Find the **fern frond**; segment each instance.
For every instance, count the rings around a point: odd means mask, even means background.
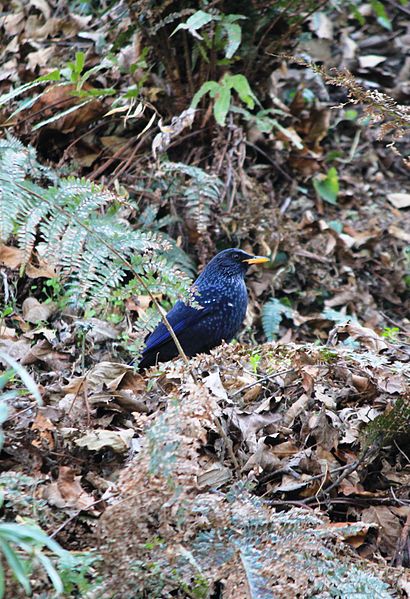
[[[282,303],[278,298],[270,298],[264,305],[262,309],[262,324],[264,332],[268,341],[272,341],[279,332],[280,324],[284,316],[291,316],[292,312],[291,308]]]
[[[167,253],[173,247],[170,240],[165,240],[159,232],[135,229],[121,215],[121,204],[116,195],[88,180],[71,177],[60,180],[38,164],[34,148],[26,148],[15,138],[0,141],[0,179],[3,195],[0,204],[0,239],[6,243],[12,235],[16,237],[18,245],[23,251],[25,265],[29,262],[34,251],[51,264],[66,283],[70,298],[81,305],[102,303],[109,298],[113,290],[131,275],[131,266],[152,285],[154,294],[160,290],[174,297],[185,293],[189,280],[174,269],[166,259]],[[55,179],[54,184],[44,188],[40,184],[45,178]],[[133,292],[144,292],[142,287]]]
[[[206,232],[219,205],[223,187],[223,183],[219,178],[204,171],[203,169],[182,163],[164,162],[161,167],[165,174],[175,173],[179,177],[178,186],[175,181],[174,187],[179,195],[182,192],[187,210],[187,216],[192,218],[195,221],[198,232],[202,234]],[[184,181],[187,176],[189,178],[187,182]]]

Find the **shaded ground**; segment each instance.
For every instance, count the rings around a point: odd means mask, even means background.
[[[240,482],[270,515],[297,507],[310,516],[313,507],[329,519],[310,524],[328,531],[347,526],[331,543],[352,563],[369,568],[404,597],[409,595],[409,375],[410,346],[409,303],[410,226],[406,136],[399,137],[397,121],[383,133],[373,119],[381,111],[366,103],[340,105],[348,100],[346,86],[327,86],[324,78],[306,67],[265,54],[252,83],[265,108],[276,107],[279,126],[264,134],[254,124],[230,112],[225,129],[216,125],[205,103],[192,126],[170,141],[167,160],[200,167],[221,180],[221,194],[214,200],[193,201],[185,193],[194,179],[180,171],[170,175],[151,152],[154,135],[160,132],[156,124],[143,131],[151,120],[151,109],[128,123],[116,114],[104,119],[112,101],[99,99],[33,133],[33,125],[73,101],[64,88],[57,88],[17,115],[11,131],[25,142],[35,145],[43,162],[86,176],[139,200],[140,213],[152,209],[155,219],[178,216],[159,229],[172,236],[200,268],[217,249],[235,245],[272,257],[272,265],[249,276],[250,310],[238,343],[193,360],[197,383],[192,382],[179,361],[140,376],[128,365],[130,343],[144,337],[136,322],[148,310],[149,298],[140,294],[89,319],[61,305],[59,291],[44,284],[44,277],[20,277],[13,240],[0,247],[4,296],[8,292],[13,310],[1,317],[0,348],[26,366],[40,386],[45,405],[40,409],[28,394],[11,404],[2,459],[6,518],[33,517],[67,549],[87,551],[98,546],[101,533],[115,543],[116,551],[104,550],[103,575],[118,564],[116,585],[125,584],[120,596],[127,596],[129,585],[141,584],[148,596],[192,596],[195,577],[174,546],[188,544],[202,530],[214,529],[211,516],[196,517],[199,501],[212,507],[217,496],[228,497]],[[388,13],[393,29],[383,29],[370,10],[364,25],[341,13],[324,11],[303,23],[302,33],[312,32],[311,38],[291,50],[329,67],[349,68],[365,88],[383,91],[403,105],[408,105],[409,8],[389,3]],[[4,39],[2,91],[30,80],[66,60],[67,43],[87,50],[87,68],[100,64],[97,35],[113,39],[130,25],[121,3],[97,19],[78,15],[64,6],[60,12],[46,3],[26,6],[3,22]],[[209,563],[192,549],[213,596],[244,596],[248,570],[233,558],[223,566]],[[166,122],[190,105],[175,94],[168,106],[164,79],[153,69],[144,85],[145,100],[154,104]],[[92,85],[126,90],[132,80],[111,68],[91,77]],[[317,191],[332,167],[336,169],[339,191],[333,203]],[[295,593],[295,574],[287,580],[268,581],[277,597]],[[140,57],[139,36],[126,43],[120,57],[124,64]],[[147,573],[144,563],[131,574],[129,560],[136,558],[159,567]],[[173,560],[179,564],[180,575],[162,580],[158,572],[171,570]],[[317,590],[307,578],[299,588],[303,597]],[[184,523],[177,519],[181,493],[186,498]],[[216,530],[232,517],[224,506]],[[45,581],[39,577],[34,588],[39,597]],[[131,210],[124,215],[134,225],[138,215]],[[3,119],[17,106],[6,106]],[[396,151],[386,146],[396,137]],[[135,553],[128,553],[131,536]],[[45,303],[49,294],[56,305]],[[341,544],[342,536],[353,549]]]

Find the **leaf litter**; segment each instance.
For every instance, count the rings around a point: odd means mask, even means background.
[[[191,382],[180,361],[153,369],[144,378],[125,363],[124,344],[117,339],[123,329],[101,319],[89,319],[84,349],[79,347],[75,317],[56,312],[52,304],[21,290],[22,309],[0,324],[0,348],[29,368],[39,385],[46,406],[39,407],[28,392],[10,402],[3,465],[16,486],[7,483],[6,515],[32,515],[27,506],[33,497],[49,533],[70,549],[86,549],[105,539],[104,560],[113,587],[134,593],[138,584],[153,596],[167,596],[202,576],[215,591],[224,580],[224,597],[244,597],[261,584],[250,562],[259,563],[269,592],[281,597],[347,590],[348,568],[337,589],[326,588],[326,562],[333,568],[337,562],[377,575],[405,596],[410,596],[408,543],[410,469],[408,460],[410,407],[409,297],[405,282],[409,195],[404,189],[409,176],[376,140],[376,133],[361,122],[362,110],[352,119],[347,106],[334,107],[335,102],[347,99],[335,92],[331,101],[322,79],[312,70],[282,63],[267,77],[270,96],[285,115],[279,128],[263,136],[250,124],[247,131],[233,125],[237,152],[231,152],[223,133],[215,134],[215,145],[219,150],[210,172],[234,184],[226,191],[229,209],[224,213],[219,205],[209,226],[215,235],[219,227],[244,245],[252,238],[267,254],[276,247],[277,269],[257,272],[249,280],[251,301],[245,332],[237,345],[223,346],[192,361],[200,382]],[[48,2],[36,2],[31,17],[23,6],[1,24],[10,39],[1,76],[2,86],[22,75],[18,47],[33,39],[38,50],[27,53],[26,73],[45,72],[53,60],[63,62],[58,43],[46,49],[43,42],[50,36],[91,40],[89,51],[93,60],[97,39],[111,27],[109,13],[100,31],[90,30],[90,18],[63,11],[55,18]],[[386,30],[364,39],[350,24],[341,32],[339,61],[374,87],[386,82],[396,100],[408,97],[405,65],[398,71],[394,51],[409,46],[403,26],[394,37]],[[113,128],[110,140],[91,132],[59,159],[72,157],[85,169],[101,167],[101,148],[111,156],[128,141],[123,128]],[[333,64],[336,23],[323,12],[313,15],[309,26],[316,37],[299,46],[314,60]],[[55,118],[54,101],[69,109],[76,103],[65,86],[44,93],[17,124],[24,135],[41,118]],[[275,325],[276,342],[259,345],[248,346],[250,328],[260,320],[261,304],[270,298],[279,301],[290,297],[291,308],[283,303]],[[111,106],[94,101],[52,122],[54,131],[67,136],[97,120]],[[162,123],[147,153],[164,151],[193,122],[193,113],[186,111],[171,116],[169,126]],[[0,245],[0,262],[11,282],[24,258],[16,247]],[[263,159],[251,156],[243,169],[243,147],[259,141],[275,167],[269,171]],[[25,270],[30,279],[54,276],[53,268],[37,258]],[[296,555],[315,554],[319,568],[312,576]],[[191,244],[203,243],[197,229],[190,222],[188,231]],[[206,554],[206,534],[212,546],[222,545],[222,551]],[[133,62],[134,48],[126,47],[121,60]],[[307,193],[305,183],[313,176],[317,195]],[[139,316],[149,306],[138,299],[134,305]],[[135,184],[139,175],[126,171],[127,185]],[[235,188],[240,187],[246,201],[235,203]],[[306,101],[305,89],[315,89],[315,102]],[[160,579],[177,564],[178,577]],[[289,106],[282,101],[289,92],[296,92]],[[330,157],[332,151],[336,152],[337,178]],[[199,244],[198,255],[203,261],[207,252]]]

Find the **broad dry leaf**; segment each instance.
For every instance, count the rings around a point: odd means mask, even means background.
[[[222,485],[231,480],[232,476],[232,471],[228,468],[219,463],[214,465],[210,468],[204,471],[198,475],[197,479],[198,489],[211,488],[216,488]]]
[[[125,453],[130,447],[132,439],[134,435],[134,429],[125,429],[117,431],[101,429],[99,430],[94,430],[80,438],[75,440],[75,444],[81,447],[85,447],[92,451],[98,451],[104,447],[108,447],[116,453]]]
[[[410,193],[389,193],[388,195],[387,193],[387,198],[394,207],[399,209],[403,208],[407,208],[410,207]]]
[[[275,470],[280,466],[281,462],[280,458],[272,451],[272,447],[265,442],[266,437],[262,437],[258,440],[256,449],[243,467],[243,472],[248,472],[256,467],[256,474],[259,474],[261,471],[266,472],[271,472]]]
[[[306,408],[310,398],[307,394],[303,393],[290,407],[286,412],[283,417],[283,426],[290,427],[293,423],[296,417],[300,415]]]
[[[16,269],[20,267],[24,260],[24,254],[23,250],[13,247],[0,244],[0,264],[1,264],[11,269]]]
[[[33,278],[56,278],[57,274],[54,268],[44,260],[40,260],[38,265],[34,266],[33,264],[29,263],[26,268],[25,273],[28,277]]]
[[[46,303],[40,303],[36,298],[32,297],[27,297],[24,301],[22,305],[22,310],[24,319],[28,322],[32,324],[36,324],[40,321],[47,321],[51,315],[55,312],[56,309],[53,303],[44,304]]]
[[[49,504],[61,508],[73,508],[77,510],[87,510],[94,502],[93,497],[85,492],[80,483],[81,476],[76,476],[74,470],[68,466],[61,466],[57,481],[52,483],[43,489],[43,497],[47,500]]]
[[[26,356],[30,349],[30,344],[26,340],[22,339],[14,340],[10,339],[0,338],[0,350],[16,360],[21,361]],[[8,367],[8,364],[4,364],[4,365]],[[0,360],[1,363],[1,357]]]
[[[87,372],[86,377],[89,389],[93,391],[102,390],[104,386],[112,391],[118,388],[126,373],[129,372],[135,373],[133,367],[126,364],[106,361],[102,361]]]
[[[401,532],[402,526],[398,517],[394,515],[389,507],[385,506],[372,506],[362,511],[361,518],[364,522],[370,523],[374,523],[378,525],[378,532],[377,543],[381,551],[388,556],[392,556],[394,555]]]
[[[70,361],[71,355],[60,352],[54,351],[49,341],[45,339],[38,342],[27,351],[21,361],[22,365],[26,365],[33,364],[39,360],[44,362],[52,369],[57,371],[65,369]]]
[[[282,418],[281,414],[270,412],[248,414],[244,413],[239,413],[234,409],[229,409],[224,412],[230,417],[232,423],[241,431],[243,439],[247,444],[250,451],[257,451],[257,446],[256,433],[260,430],[267,426],[277,425],[281,422]]]
[[[227,393],[222,383],[220,376],[219,371],[214,371],[216,372],[211,372],[208,376],[203,379],[203,382],[206,386],[216,398],[221,399],[227,401],[228,397]]]
[[[344,324],[338,325],[332,329],[329,334],[329,341],[333,344],[339,334],[348,334],[352,339],[357,341],[376,353],[388,348],[388,344],[372,329],[364,327],[357,323],[348,323]]]

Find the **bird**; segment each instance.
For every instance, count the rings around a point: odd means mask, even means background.
[[[191,357],[199,353],[206,353],[223,342],[230,342],[240,329],[246,314],[248,296],[244,278],[250,265],[268,262],[269,258],[262,256],[255,256],[239,249],[231,248],[222,251],[213,257],[191,287],[191,291],[196,307],[187,304],[181,300],[177,301],[166,317],[187,356]],[[145,345],[139,365],[140,372],[153,365],[170,360],[180,354],[165,324],[161,322],[152,333],[145,338]]]

